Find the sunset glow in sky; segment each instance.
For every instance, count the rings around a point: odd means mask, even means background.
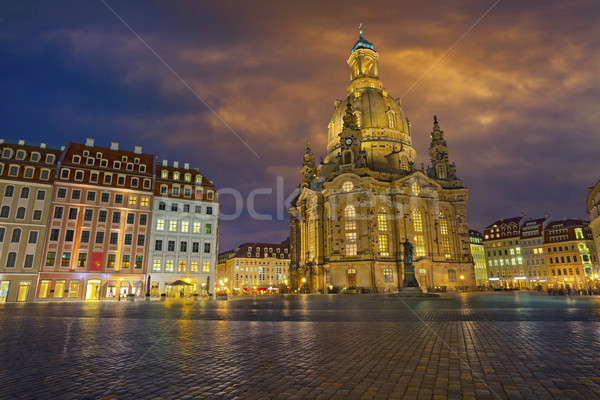
[[[433,114],[437,115],[459,177],[470,190],[468,208],[469,227],[480,230],[498,218],[519,215],[585,218],[587,189],[600,179],[599,157],[600,145],[600,3],[587,1],[320,1],[120,2],[109,0],[85,2],[74,1],[4,2],[0,16],[0,116],[3,126],[1,138],[46,143],[54,147],[95,137],[97,145],[108,146],[115,140],[123,150],[142,144],[144,152],[156,153],[160,159],[191,163],[220,189],[228,188],[240,192],[245,204],[252,189],[263,188],[256,197],[256,211],[274,218],[270,221],[256,221],[245,210],[239,218],[220,223],[220,252],[246,241],[283,241],[289,234],[287,214],[279,212],[278,197],[287,198],[297,188],[304,149],[309,138],[317,160],[326,153],[327,128],[335,100],[345,98],[349,77],[346,62],[362,22],[365,36],[379,54],[379,76],[391,96],[402,98],[402,108],[412,124],[413,146],[417,152],[417,166],[427,162]],[[221,196],[222,213],[232,214],[236,203],[231,195]],[[282,176],[283,188],[277,197],[277,179]],[[122,21],[146,42],[151,51]]]

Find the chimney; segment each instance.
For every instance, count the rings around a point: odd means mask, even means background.
[[[65,149],[65,146],[61,146],[60,149],[62,151],[66,150]]]
[[[91,138],[86,138],[85,146],[90,147],[94,147],[95,140]]]
[[[142,146],[134,146],[134,153],[137,154],[141,154],[142,152]]]
[[[119,149],[119,143],[117,142],[111,142],[110,149],[113,150],[118,151]]]
[[[0,144],[1,144],[5,143],[5,139],[0,139]]]
[[[25,145],[25,141],[23,140],[19,140],[18,143],[18,145]]]
[[[42,149],[46,148],[46,143],[40,143],[40,148],[44,148]]]
[[[168,160],[162,160],[162,165],[163,167],[167,167],[168,165]]]
[[[188,170],[189,168],[189,163],[184,163],[184,169]]]
[[[175,168],[179,168],[179,163],[178,161],[174,161],[173,163],[173,167]]]

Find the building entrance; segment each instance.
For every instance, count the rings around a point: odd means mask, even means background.
[[[85,299],[88,300],[98,300],[99,298],[101,282],[100,280],[88,280],[87,285],[86,295]]]

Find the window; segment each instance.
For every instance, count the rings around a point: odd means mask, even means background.
[[[171,206],[171,211],[176,212],[178,211],[178,203],[172,203]]]
[[[121,167],[121,163],[118,161],[114,161],[113,164],[113,168],[116,169],[120,169]]]
[[[56,252],[48,252],[45,264],[47,266],[54,266],[55,264]]]
[[[70,174],[70,170],[66,169],[62,169],[61,172],[61,176],[60,174],[61,179],[68,179]]]
[[[43,200],[45,199],[46,191],[44,190],[38,190],[37,193],[36,199],[39,200]]]
[[[68,242],[72,242],[74,238],[74,230],[70,229],[67,229],[65,233],[65,241]]]
[[[13,197],[14,191],[14,186],[10,185],[8,185],[7,187],[6,185],[4,196],[7,197]]]
[[[203,264],[203,272],[210,272],[210,265],[208,261],[204,261]]]
[[[18,207],[16,215],[16,219],[23,219],[25,218],[25,214],[26,210],[25,207]]]
[[[205,226],[205,233],[207,234],[211,234],[212,232],[212,225],[208,223]]]
[[[61,266],[64,267],[68,267],[70,266],[71,254],[70,252],[64,252],[62,253],[61,262]]]
[[[420,193],[420,187],[418,183],[417,182],[413,182],[411,186],[412,192],[413,195],[418,196]]]
[[[107,211],[105,210],[100,210],[99,213],[99,217],[98,221],[101,222],[106,222],[107,218]]]
[[[201,206],[196,205],[195,207],[195,211],[193,211],[197,214],[200,214],[201,212]]]
[[[110,235],[109,240],[109,244],[118,244],[118,232],[111,232]]]
[[[168,189],[168,185],[161,185],[160,188],[160,194],[165,195],[167,195]]]
[[[165,271],[168,272],[173,272],[173,261],[171,260],[167,260],[166,262],[166,266]]]
[[[136,205],[137,203],[137,196],[129,196],[129,205]]]
[[[107,257],[107,263],[106,267],[111,269],[115,267],[116,255],[117,254],[108,254]]]
[[[18,176],[19,168],[18,166],[11,165],[9,169],[9,176],[14,176],[14,177]]]
[[[178,272],[185,272],[186,268],[186,262],[184,260],[180,260],[179,263],[179,267]]]
[[[151,185],[151,181],[148,179],[144,179],[143,184],[144,189],[150,189]],[[145,165],[144,167],[144,171],[141,172],[144,172],[145,170]]]
[[[75,180],[78,181],[82,181],[84,176],[84,173],[85,172],[77,170],[79,171],[76,171],[75,176]]]
[[[90,175],[90,182],[95,183],[99,182],[98,181],[99,175],[97,172],[92,172]],[[92,164],[93,164],[93,160],[92,159]],[[90,160],[87,161],[90,161],[91,159]]]
[[[381,256],[389,256],[389,252],[388,235],[386,234],[379,234],[379,252]]]
[[[122,261],[121,266],[123,269],[128,269],[130,266],[130,255],[123,255],[122,257]]]
[[[84,212],[84,221],[92,221],[93,217],[93,209],[85,209]]]
[[[61,198],[64,199],[66,198],[67,190],[64,188],[59,188],[57,192],[57,198]]]
[[[56,206],[54,209],[54,218],[58,219],[62,218],[64,208],[60,206]]]
[[[137,245],[139,246],[143,246],[145,242],[145,235],[141,234],[137,236]]]
[[[101,196],[101,202],[109,202],[110,198],[110,194],[108,193],[102,193]]]
[[[182,221],[181,226],[181,232],[186,233],[190,232],[189,231],[189,221]]]
[[[15,267],[16,259],[17,255],[16,252],[9,252],[7,257],[6,268],[13,268]]]
[[[25,257],[24,264],[24,268],[30,269],[28,268],[33,268],[34,255],[32,254],[27,254]]]
[[[154,249],[156,251],[162,251],[163,245],[163,241],[161,240],[155,240],[155,244]]]
[[[2,207],[0,210],[0,217],[3,218],[8,218],[9,216],[10,211],[10,207],[8,206],[2,206]]]
[[[378,212],[378,218],[377,222],[379,231],[387,231],[388,229],[387,216],[386,210],[384,208],[380,208]]]
[[[131,186],[137,188],[138,186],[139,181],[138,178],[132,178],[131,181]]]
[[[198,272],[198,261],[191,261],[191,272]]]
[[[211,215],[213,214],[213,210],[212,206],[207,206],[206,213],[207,215]]]
[[[413,227],[415,234],[414,240],[415,242],[415,252],[417,256],[421,257],[425,257],[425,246],[423,232],[422,214],[421,214],[420,210],[415,209],[412,211]]]
[[[140,269],[144,266],[142,266],[143,262],[143,256],[141,255],[136,255],[135,258],[135,263],[134,268],[136,269]]]
[[[20,198],[25,199],[29,198],[30,189],[27,187],[22,187],[20,194]]]
[[[184,190],[184,196],[187,197],[191,197],[191,188],[187,187],[185,187]]]
[[[88,191],[87,194],[87,200],[90,201],[95,201],[96,197],[96,192],[90,191]]]
[[[112,223],[120,223],[121,217],[121,212],[117,211],[114,211],[113,214],[112,219]]]
[[[345,223],[345,229],[346,231],[351,230],[355,230],[356,228],[356,216],[355,207],[351,205],[347,205],[349,206],[346,206],[344,211]]]
[[[207,254],[211,252],[211,244],[209,243],[204,243],[204,253]]]
[[[174,232],[178,231],[177,230],[177,221],[169,221],[169,231]]]
[[[168,178],[168,171],[166,170],[162,170],[161,173],[161,178],[166,179]]]
[[[14,228],[12,232],[11,239],[11,243],[17,243],[20,241],[21,231],[23,231],[19,228]]]
[[[50,237],[49,240],[52,241],[58,241],[59,236],[60,232],[60,230],[58,229],[51,229],[50,233]]]
[[[4,227],[0,227],[0,242],[3,242],[4,240],[5,233],[6,229]]]
[[[188,213],[190,212],[190,205],[188,204],[184,204],[183,207],[183,212]]]
[[[195,253],[199,253],[199,242],[193,242],[192,245],[192,252]]]
[[[95,241],[96,244],[102,244],[104,241],[104,232],[96,232],[96,236]]]
[[[79,295],[79,280],[71,280],[69,284],[69,288],[68,297],[71,298],[77,298]]]
[[[80,163],[81,159],[82,158],[78,155],[74,155],[72,158],[72,162],[78,164],[76,163]]]
[[[34,168],[28,167],[25,168],[24,178],[32,179],[34,175]]]
[[[80,242],[83,243],[89,243],[90,233],[90,231],[82,231],[81,234],[81,238]]]
[[[126,233],[124,239],[124,245],[130,245],[132,244],[132,240],[133,236],[132,234]]]
[[[147,197],[142,197],[141,200],[141,205],[144,206],[148,206],[149,204],[149,198]]]
[[[158,210],[165,210],[166,208],[166,203],[164,202],[159,202],[158,205]]]
[[[153,263],[152,270],[153,272],[157,272],[161,270],[161,260],[159,259],[155,259],[154,261],[153,259]]]
[[[201,233],[201,222],[195,221],[193,223],[193,233]]]
[[[164,231],[165,225],[165,220],[161,218],[158,218],[156,222],[156,230],[159,231]]]
[[[167,250],[170,251],[170,252],[175,251],[175,241],[169,240],[168,242],[168,246]]]
[[[68,219],[72,220],[77,219],[78,211],[78,209],[76,208],[70,208],[69,210],[69,214]]]
[[[451,282],[456,282],[456,271],[453,269],[449,269],[448,272],[448,281]]]
[[[140,214],[140,218],[139,223],[142,227],[143,226],[147,225],[147,215],[145,214]]]
[[[392,269],[388,268],[384,268],[383,270],[383,274],[384,282],[393,282],[393,273]]]
[[[123,195],[121,194],[116,194],[115,197],[115,203],[118,204],[122,204],[123,202]]]
[[[180,244],[180,252],[187,252],[187,241],[181,241]]]

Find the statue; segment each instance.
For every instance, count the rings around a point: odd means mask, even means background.
[[[413,247],[407,238],[403,244],[404,248],[404,278],[403,287],[412,287],[419,288],[419,285],[416,279],[414,271],[413,258]]]

